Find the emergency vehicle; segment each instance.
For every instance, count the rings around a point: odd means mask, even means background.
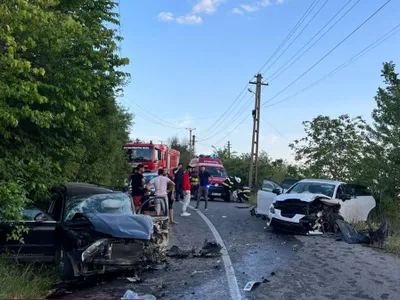
[[[144,165],[145,171],[148,172],[157,172],[159,168],[167,169],[171,176],[173,175],[173,169],[177,167],[179,163],[180,156],[180,152],[176,150],[172,149],[165,145],[161,144],[153,144],[151,140],[149,143],[144,143],[137,141],[125,144],[123,148],[126,150],[129,162],[132,167],[136,167],[139,163],[140,164]]]
[[[195,169],[196,174],[199,174],[200,167],[203,166],[205,167],[207,172],[213,177],[213,181],[209,183],[208,188],[208,197],[211,201],[215,198],[226,198],[225,190],[222,184],[228,176],[226,171],[221,161],[216,154],[211,155],[200,155],[190,161],[190,165]]]

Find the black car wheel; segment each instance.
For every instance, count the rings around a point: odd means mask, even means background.
[[[72,263],[66,252],[63,248],[62,248],[58,250],[57,256],[57,260],[59,275],[61,280],[66,281],[71,280],[75,277],[73,268]]]
[[[214,201],[214,197],[208,197],[209,201]]]

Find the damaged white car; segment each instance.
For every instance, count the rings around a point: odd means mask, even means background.
[[[320,180],[306,179],[298,182],[284,193],[279,195],[280,189],[274,190],[277,195],[270,207],[267,220],[269,226],[280,230],[308,234],[317,234],[334,231],[334,227],[338,219],[344,220],[350,223],[362,221],[366,221],[370,212],[376,205],[376,201],[365,186],[330,180]]]

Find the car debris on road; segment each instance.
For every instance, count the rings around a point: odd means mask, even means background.
[[[222,247],[221,245],[215,242],[210,242],[206,240],[205,241],[202,247],[198,252],[194,248],[190,250],[183,250],[177,246],[175,245],[174,245],[167,251],[166,255],[169,257],[179,258],[198,257],[214,257],[222,255],[221,253]]]

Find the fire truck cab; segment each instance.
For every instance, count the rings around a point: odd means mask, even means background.
[[[128,160],[132,167],[136,167],[139,163],[140,164],[144,165],[145,171],[148,172],[157,172],[159,168],[167,169],[171,176],[173,175],[173,169],[177,167],[179,162],[180,156],[180,152],[176,150],[170,148],[165,145],[161,144],[154,144],[150,141],[149,143],[144,143],[137,141],[135,142],[131,142],[124,145],[124,149],[127,151]]]
[[[208,197],[211,201],[215,198],[221,198],[226,199],[230,195],[226,195],[225,190],[222,184],[228,176],[220,159],[215,155],[199,155],[198,157],[194,158],[190,161],[190,165],[193,167],[197,175],[201,167],[204,166],[206,170],[213,178],[213,182],[210,182],[208,186]]]

